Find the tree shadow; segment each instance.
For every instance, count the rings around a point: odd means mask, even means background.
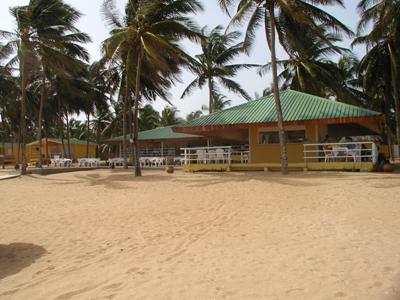
[[[317,186],[322,184],[306,177],[318,177],[318,175],[304,177],[304,173],[299,172],[284,176],[277,172],[272,173],[256,172],[200,172],[193,174],[185,173],[179,169],[175,174],[169,175],[162,171],[153,170],[152,174],[144,171],[142,177],[136,177],[128,171],[113,171],[110,175],[103,177],[96,174],[78,174],[74,177],[81,182],[85,182],[90,186],[103,186],[107,188],[118,189],[135,189],[135,186],[129,186],[123,183],[128,183],[161,182],[168,181],[172,183],[177,183],[191,187],[204,187],[227,183],[244,182],[249,181],[270,182],[283,185],[298,186]],[[67,182],[63,184],[71,184],[71,182]]]
[[[13,243],[6,245],[0,244],[0,280],[11,275],[16,274],[21,271],[25,268],[31,265],[38,259],[48,252],[42,247],[37,245],[26,243]]]
[[[369,180],[372,184],[385,185],[381,187],[396,187],[400,178],[400,174],[381,174],[377,173],[369,174],[362,174],[358,173],[360,177],[354,172],[292,172],[287,175],[281,175],[280,172],[265,172],[259,171],[237,172],[206,172],[186,173],[182,170],[178,170],[173,174],[167,174],[163,170],[151,169],[153,170],[143,169],[143,177],[135,177],[133,173],[133,169],[111,169],[109,174],[101,174],[88,172],[82,173],[76,173],[73,177],[68,179],[52,178],[43,179],[53,181],[58,185],[73,185],[78,183],[85,184],[89,186],[101,186],[106,188],[118,190],[125,189],[135,189],[138,187],[130,185],[133,183],[143,183],[147,182],[151,183],[168,181],[172,183],[179,183],[189,187],[198,188],[233,182],[259,181],[261,184],[267,182],[287,186],[294,186],[313,187],[320,186],[327,183],[317,180],[322,178],[339,182],[343,181],[348,182],[354,180],[360,180],[360,178],[365,181]]]

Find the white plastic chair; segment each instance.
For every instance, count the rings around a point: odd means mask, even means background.
[[[196,150],[197,160],[197,164],[202,163],[206,164],[206,154],[205,150],[201,149],[197,149],[199,150]]]
[[[217,155],[216,154],[216,150],[212,150],[212,149],[208,151],[208,159],[209,163],[214,162],[216,162]]]
[[[218,162],[222,161],[222,163],[225,163],[225,151],[223,149],[219,148],[215,150],[216,156],[216,161]]]

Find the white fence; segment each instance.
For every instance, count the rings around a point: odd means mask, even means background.
[[[224,163],[231,164],[232,146],[218,146],[216,147],[207,147],[185,148],[180,148],[183,152],[183,163],[186,164],[196,163],[199,164]]]
[[[176,156],[176,149],[174,148],[150,148],[148,149],[140,149],[140,157],[161,157]],[[114,158],[120,157],[124,157],[124,152],[122,148],[118,153],[111,153],[110,156]],[[129,161],[133,156],[130,150],[131,149],[126,149],[125,153]]]
[[[309,144],[304,144],[304,162],[326,162],[324,163],[333,162],[343,161],[360,162],[371,162],[375,164],[378,159],[378,150],[376,145],[372,142],[349,142],[345,143],[331,143]]]
[[[393,145],[392,150],[392,158],[393,162],[398,163],[396,162],[400,162],[400,156],[399,149],[399,145]]]
[[[176,152],[175,148],[155,148],[151,149],[141,149],[140,152],[140,157],[159,157],[176,156]]]

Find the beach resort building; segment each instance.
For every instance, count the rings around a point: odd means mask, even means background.
[[[153,157],[158,156],[162,157],[171,156],[180,156],[180,149],[186,147],[200,147],[208,145],[205,137],[199,135],[179,133],[172,131],[172,126],[167,127],[161,127],[150,130],[139,132],[138,138],[141,151],[141,157]],[[102,142],[111,146],[109,154],[109,158],[122,157],[124,152],[123,145],[123,135],[105,140]],[[131,140],[130,136],[126,136],[127,146],[126,152],[129,157],[131,156],[130,144]]]
[[[378,152],[386,149],[380,143],[384,125],[384,119],[382,114],[374,111],[291,90],[287,90],[280,93],[284,122],[284,126],[286,133],[289,168],[296,169],[324,170],[329,169],[344,169],[371,170],[378,157]],[[209,140],[218,140],[227,138],[241,142],[242,147],[221,146],[197,147],[188,147],[184,149],[184,169],[189,171],[208,170],[250,170],[259,169],[263,170],[276,169],[280,168],[280,149],[274,98],[273,94],[265,97],[201,117],[181,125],[173,127],[175,133],[200,135]]]
[[[87,156],[87,141],[70,138],[70,145],[71,151],[70,156],[72,159],[76,159],[86,157],[92,158],[96,157],[96,147],[97,147],[95,143],[89,142],[89,151]],[[64,153],[68,153],[68,144],[67,139],[64,139],[64,151],[63,148],[63,144],[61,139],[57,139],[49,138],[47,143],[48,151],[50,158],[54,158],[56,156],[63,157]],[[38,161],[39,153],[38,141],[35,141],[26,145],[27,149],[26,153],[28,162],[34,162]],[[42,141],[42,158],[45,159],[46,157],[46,141],[44,138]]]
[[[14,143],[10,143],[8,142],[4,143],[0,142],[0,155],[6,164],[7,163],[11,163],[15,162],[15,158],[17,157],[18,153],[18,144]]]

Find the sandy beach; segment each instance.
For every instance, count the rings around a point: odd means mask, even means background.
[[[378,299],[393,300],[400,299],[400,175],[361,173],[294,173],[285,178],[277,173],[216,173],[188,174],[180,172],[170,175],[160,171],[144,171],[144,177],[136,179],[129,173],[119,170],[102,170],[46,176],[30,176],[0,182],[0,299],[264,299]]]

